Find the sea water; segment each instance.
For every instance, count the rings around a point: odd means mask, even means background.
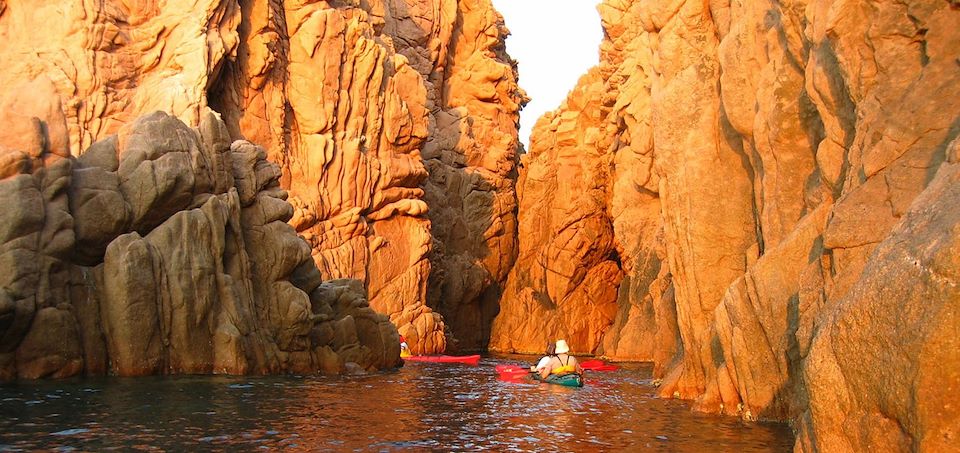
[[[410,363],[398,370],[359,376],[285,376],[257,377],[195,376],[127,378],[84,378],[21,382],[0,385],[0,451],[57,450],[61,451],[158,450],[425,451],[530,451],[534,450],[561,451],[790,452],[794,440],[788,425],[775,423],[747,423],[735,418],[692,413],[684,401],[656,398],[649,364],[626,364],[619,371],[588,373],[584,388],[572,388],[525,380],[501,381],[494,371],[494,364],[534,362],[535,357],[501,356],[483,358],[478,366],[456,364]]]

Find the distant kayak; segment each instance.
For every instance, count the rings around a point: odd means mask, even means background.
[[[538,381],[554,384],[572,387],[582,387],[584,383],[582,375],[574,373],[563,374],[561,375],[552,374],[543,379],[538,373],[532,373],[533,378]]]
[[[439,355],[433,356],[411,356],[402,359],[406,361],[426,362],[445,363],[462,363],[472,365],[478,365],[480,355],[457,356]]]

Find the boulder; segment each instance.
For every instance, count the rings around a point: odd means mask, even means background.
[[[0,268],[5,278],[0,295],[1,376],[6,379],[87,375],[212,374],[347,372],[358,366],[371,371],[399,365],[399,349],[396,330],[385,317],[370,310],[362,284],[353,284],[348,306],[315,296],[322,280],[307,245],[286,222],[294,213],[279,185],[280,170],[267,161],[265,150],[245,141],[226,143],[226,125],[213,113],[204,114],[200,127],[192,129],[168,114],[157,112],[130,123],[115,136],[93,145],[90,159],[50,155],[44,121],[35,117],[22,123],[42,125],[21,129],[41,136],[3,144],[0,150],[20,162],[0,183],[0,198],[11,201],[0,219]],[[359,319],[359,335],[340,337],[311,335],[325,319]]]

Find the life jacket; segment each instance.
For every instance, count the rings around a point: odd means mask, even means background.
[[[569,363],[571,356],[568,354],[567,359],[563,365],[555,368],[551,370],[550,374],[560,375],[564,374],[575,373],[576,369],[575,365],[570,365]]]

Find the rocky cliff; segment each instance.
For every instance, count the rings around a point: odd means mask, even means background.
[[[281,169],[279,181],[294,209],[289,222],[306,241],[323,279],[361,279],[373,308],[391,318],[416,352],[442,352],[452,338],[465,347],[485,346],[503,282],[515,256],[516,214],[517,111],[526,98],[517,86],[513,62],[504,54],[502,20],[486,0],[359,1],[203,0],[196,2],[91,2],[17,0],[0,2],[0,62],[0,83],[7,92],[27,92],[61,104],[65,120],[51,127],[64,129],[53,135],[76,157],[142,115],[161,109],[195,127],[208,107],[220,113],[231,139],[246,139],[265,147],[267,158]],[[44,29],[42,41],[33,35]]]
[[[957,318],[960,206],[957,202],[957,137],[960,132],[960,13],[954,1],[870,2],[859,0],[805,0],[784,2],[607,0],[599,7],[606,36],[601,48],[601,63],[582,78],[562,106],[538,122],[519,173],[519,250],[493,330],[491,349],[536,352],[547,338],[565,337],[577,352],[655,361],[663,395],[694,400],[698,410],[796,422],[799,451],[865,451],[873,446],[932,451],[956,449],[960,419],[960,350],[956,346],[960,324]]]
[[[281,165],[296,213],[290,223],[309,241],[323,276],[359,278],[366,282],[372,306],[389,315],[417,353],[443,352],[451,332],[463,347],[484,347],[502,283],[513,260],[516,235],[514,180],[517,155],[517,113],[524,98],[517,86],[514,68],[502,49],[505,31],[498,13],[484,0],[393,2],[254,2],[244,5],[237,59],[226,62],[222,79],[210,103],[225,116],[233,133],[268,145],[270,158]]]
[[[192,129],[160,111],[123,127],[114,135],[92,144],[78,159],[70,155],[63,111],[55,104],[35,104],[30,92],[0,111],[4,129],[0,134],[0,198],[4,207],[0,230],[0,380],[104,374],[129,375],[189,373],[337,373],[397,366],[399,352],[397,332],[384,315],[375,313],[366,303],[362,285],[345,281],[323,282],[306,245],[285,222],[294,214],[279,183],[280,169],[265,160],[265,150],[246,141],[231,142],[224,123],[211,113],[201,116],[199,128]]]
[[[781,2],[608,0],[599,7],[606,33],[599,65],[584,76],[561,107],[538,122],[528,155],[518,158],[517,111],[526,100],[502,43],[507,30],[487,0],[268,0],[165,2],[0,0],[0,122],[0,378],[80,374],[339,372],[394,365],[397,354],[395,325],[419,354],[463,346],[538,353],[546,339],[566,338],[576,352],[655,362],[662,395],[694,400],[698,410],[796,422],[799,451],[861,451],[877,445],[936,452],[958,443],[960,371],[958,293],[960,177],[960,11],[955,1],[798,0]]]

